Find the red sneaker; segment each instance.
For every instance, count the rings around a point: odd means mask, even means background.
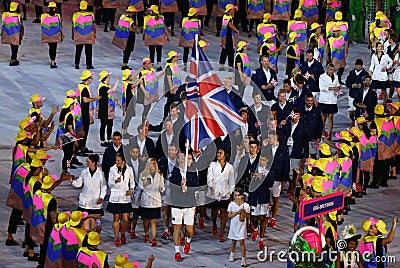
[[[276,220],[273,218],[272,218],[269,225],[271,227],[275,227],[276,225]]]
[[[156,239],[154,237],[152,240],[151,247],[156,247],[157,245]]]
[[[220,242],[224,242],[224,235],[222,234],[220,234],[218,238],[219,243]]]
[[[199,229],[204,229],[204,220],[201,218],[200,217],[198,225]]]
[[[186,239],[182,238],[180,240],[180,244],[182,247],[185,243],[185,240]]]
[[[116,239],[115,241],[115,245],[116,247],[120,247],[121,245],[121,243],[119,239]]]
[[[258,244],[259,249],[263,250],[265,248],[264,243],[263,241],[259,241]]]
[[[132,239],[136,238],[135,231],[131,231],[130,234],[130,238]]]
[[[266,217],[265,222],[265,226],[268,227],[270,222],[270,217]]]
[[[181,262],[182,260],[181,254],[178,252],[176,253],[175,254],[175,261],[177,262]]]
[[[149,241],[149,235],[145,235],[144,240],[145,243],[148,243]]]
[[[258,229],[255,229],[252,234],[252,240],[255,241],[256,241],[256,240],[258,236]]]
[[[165,231],[161,237],[162,239],[167,240],[169,239],[169,233]]]
[[[328,137],[328,134],[324,131],[323,130],[322,136],[324,137]]]
[[[126,244],[127,241],[126,238],[125,234],[121,234],[121,241],[123,245]]]
[[[190,250],[190,243],[185,242],[184,249],[184,254],[189,254]]]
[[[174,227],[173,226],[169,228],[169,233],[172,234],[174,233]]]
[[[217,235],[217,227],[215,226],[213,226],[212,235],[215,236]]]
[[[131,225],[129,222],[126,227],[126,232],[130,233],[131,229]]]

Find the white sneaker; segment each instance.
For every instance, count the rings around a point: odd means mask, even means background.
[[[235,260],[234,256],[235,258],[235,254],[231,252],[229,257],[229,261],[232,262],[236,261]]]
[[[243,267],[247,267],[247,263],[245,258],[244,260],[242,257],[241,266]]]

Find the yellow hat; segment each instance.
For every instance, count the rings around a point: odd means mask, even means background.
[[[73,211],[70,216],[69,223],[69,225],[73,227],[79,225],[82,219],[86,218],[88,214],[87,212],[77,211]]]
[[[386,234],[387,232],[386,228],[386,224],[381,220],[374,219],[372,216],[369,220],[366,220],[362,222],[362,228],[365,233],[368,233],[370,226],[375,225],[376,225],[377,229],[383,234]]]
[[[323,26],[322,24],[314,23],[312,23],[311,28],[311,30],[314,30]]]
[[[356,120],[357,125],[358,124],[362,124],[367,122],[368,121],[364,118],[366,117],[360,116],[362,117],[358,117]]]
[[[353,135],[359,138],[363,135],[363,131],[360,129],[356,127],[352,127],[350,130]]]
[[[308,158],[306,161],[306,163],[308,171],[311,171],[313,166],[314,166],[314,164],[316,160],[311,158]]]
[[[225,12],[227,12],[231,10],[231,9],[235,9],[238,7],[232,4],[227,4],[225,8]]]
[[[319,176],[314,176],[312,183],[312,188],[317,192],[322,193],[324,192],[323,185],[323,177]]]
[[[383,115],[384,113],[384,106],[381,104],[377,104],[374,109],[374,113],[377,115]]]
[[[80,4],[79,8],[82,10],[86,10],[88,5],[87,1],[83,0],[80,2]]]
[[[73,98],[71,97],[76,97],[76,91],[74,90],[70,90],[66,91],[66,97]]]
[[[348,141],[352,141],[352,138],[350,134],[347,130],[343,130],[339,132],[336,132],[335,136],[339,139]]]
[[[126,69],[122,72],[122,80],[124,80],[129,79],[127,78],[135,72],[134,70]]]
[[[71,98],[66,98],[65,100],[64,98],[64,103],[62,107],[62,109],[67,108],[69,108],[74,102],[75,104],[75,100],[74,100]]]
[[[342,12],[341,11],[337,11],[335,14],[335,20],[340,21],[342,20],[343,16],[342,17]]]
[[[9,9],[10,9],[10,12],[12,12],[16,11],[19,4],[18,2],[11,2]]]
[[[38,159],[33,159],[31,162],[30,166],[33,167],[42,167],[43,165],[42,161],[41,161]]]
[[[24,129],[29,126],[33,124],[36,118],[32,118],[28,116],[28,117],[25,118],[20,121],[19,125],[20,129]]]
[[[108,72],[103,70],[103,72],[102,70],[99,74],[99,79],[100,77],[99,81],[103,80],[106,76],[110,76],[112,73],[113,72]]]
[[[275,35],[270,32],[268,32],[264,34],[264,40],[266,40],[274,37]]]
[[[179,53],[175,51],[171,50],[173,51],[169,51],[168,54],[167,58],[168,60],[176,56],[179,56]]]
[[[301,18],[303,16],[303,12],[299,9],[298,8],[295,12],[294,16],[295,20],[297,18]]]
[[[137,266],[132,262],[126,262],[123,266],[123,268],[137,268]]]
[[[151,63],[151,62],[150,58],[143,58],[142,63],[143,64],[147,63]]]
[[[203,40],[199,40],[198,43],[201,48],[209,46],[209,42],[208,44],[207,42]]]
[[[352,151],[351,147],[344,143],[341,143],[339,147],[339,148],[345,155],[349,157],[350,156],[350,152]]]
[[[302,178],[304,188],[309,187],[307,186],[311,186],[310,182],[310,178],[312,183],[312,174],[307,173],[303,175]]]
[[[130,13],[138,12],[138,10],[134,7],[136,6],[129,6],[126,10],[126,12],[132,12]]]
[[[48,7],[51,8],[55,8],[56,7],[56,3],[54,2],[49,2]]]
[[[329,212],[328,215],[331,220],[336,221],[337,219],[337,211],[332,211],[334,212]]]
[[[237,46],[237,49],[238,51],[244,48],[244,47],[249,45],[250,43],[244,41],[240,41]]]
[[[31,101],[28,103],[31,104],[38,102],[41,102],[45,100],[45,98],[38,94],[33,94],[31,97]]]
[[[269,13],[265,13],[263,17],[264,22],[265,21],[269,21],[267,20],[271,19],[275,17]]]
[[[81,75],[80,80],[83,81],[89,78],[94,76],[94,72],[90,72],[89,70],[84,70]],[[83,0],[82,2],[84,2]]]
[[[115,268],[122,268],[124,264],[128,262],[128,256],[124,254],[120,254],[116,256],[115,261]]]
[[[334,32],[339,31],[341,31],[340,27],[338,26],[340,25],[334,24],[333,27],[332,31]]]
[[[151,11],[156,14],[159,14],[159,9],[157,5],[151,5],[147,10]]]
[[[320,146],[320,150],[322,154],[329,156],[331,155],[330,147],[329,145],[324,143],[325,144],[321,144]]]
[[[295,40],[294,39],[298,37],[298,34],[295,32],[290,32],[289,37],[289,38],[291,42]]]
[[[315,161],[313,165],[313,167],[317,168],[324,172],[325,172],[327,163],[327,159],[325,159],[321,158],[321,159]]]
[[[198,9],[196,8],[191,7],[189,10],[188,15],[190,17],[191,17],[198,13]]]
[[[47,190],[45,189],[50,189],[53,185],[56,180],[56,179],[55,175],[50,175],[52,176],[45,176],[43,179],[42,185],[41,188]]]
[[[69,217],[70,213],[66,212],[62,212],[58,214],[57,221],[59,224],[63,224],[67,222],[69,219]]]
[[[378,220],[378,222],[376,224],[378,230],[383,234],[387,234],[386,226],[385,222],[381,221],[383,220]]]
[[[31,138],[31,133],[26,131],[23,129],[22,129],[18,131],[17,135],[14,139],[14,140],[19,141],[21,141],[27,138]]]
[[[376,13],[375,20],[380,19],[381,19],[382,16],[384,16],[384,13],[381,11],[377,11]]]
[[[91,245],[99,245],[100,243],[100,237],[98,232],[95,232],[93,231],[88,234],[88,244]]]
[[[396,110],[399,110],[400,106],[400,102],[395,102],[393,103],[388,103],[388,107],[389,106],[392,108]]]
[[[35,159],[42,160],[49,159],[52,157],[48,155],[47,154],[44,150],[40,149],[35,152],[37,153],[28,153],[31,159]]]

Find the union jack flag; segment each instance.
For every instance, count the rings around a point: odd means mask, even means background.
[[[192,52],[192,58],[190,68],[190,75],[192,79],[196,79],[197,83],[193,83],[187,89],[187,99],[185,113],[185,123],[184,132],[189,141],[192,149],[197,150],[208,145],[214,140],[219,137],[230,133],[244,125],[243,120],[232,101],[219,78],[212,67],[204,53],[196,42]]]

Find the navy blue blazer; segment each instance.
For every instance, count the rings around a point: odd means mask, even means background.
[[[275,87],[269,88],[271,89],[264,90],[260,87],[263,85],[268,85],[273,79],[278,82],[277,76],[275,71],[270,68],[269,69],[271,76],[271,77],[268,81],[264,71],[262,67],[257,69],[252,73],[251,79],[257,86],[264,96],[267,101],[276,100],[276,98],[274,94]]]
[[[179,167],[174,167],[171,173],[169,178],[171,190],[171,203],[173,207],[184,208],[195,207],[197,204],[195,196],[195,193],[198,189],[199,183],[197,173],[196,171],[187,171],[186,176],[187,181],[186,185],[188,188],[186,193],[183,192],[181,185],[182,177],[181,172]]]
[[[276,151],[271,167],[270,171],[267,177],[269,181],[289,181],[289,177],[290,163],[289,154],[287,144],[280,142]],[[266,147],[271,146],[270,144]]]
[[[357,88],[352,88],[352,85],[355,84],[359,84],[363,85],[363,77],[368,76],[368,72],[363,69],[359,75],[356,74],[355,69],[354,69],[350,71],[346,79],[346,87],[349,88],[349,95],[351,98],[355,98],[357,94],[358,90],[359,91],[361,90]]]
[[[106,148],[103,155],[102,166],[102,170],[104,174],[106,181],[108,181],[109,173],[110,168],[115,165],[116,161],[116,155],[120,153],[123,154],[124,152],[122,143],[120,147],[117,152],[113,147],[113,144],[112,144]]]
[[[255,160],[252,164],[250,162],[249,153],[246,153],[241,159],[238,166],[237,175],[236,187],[240,187],[241,188],[246,192],[248,192],[251,179],[251,174],[256,171],[256,169],[258,165],[260,155],[258,153]]]
[[[306,79],[305,83],[305,87],[307,87],[310,91],[311,92],[318,92],[320,91],[319,86],[319,77],[325,72],[321,63],[315,60],[314,60],[313,64],[309,67],[307,61],[305,61],[301,64],[300,69],[302,74],[304,75],[308,72],[310,74],[314,75],[314,79],[310,78]]]
[[[304,106],[300,108],[301,112],[301,116],[300,121],[302,122],[304,133],[305,136],[308,141],[319,139],[321,139],[323,129],[323,125],[321,113],[318,107],[314,106],[312,107],[311,111],[307,111],[305,110],[305,106]]]
[[[353,102],[354,106],[356,107],[355,116],[356,118],[361,116],[366,111],[368,115],[369,116],[365,118],[368,120],[373,120],[374,118],[374,109],[377,103],[377,94],[371,89],[368,90],[368,92],[363,101],[363,93],[364,89],[361,89],[357,94]],[[365,110],[356,106],[357,103],[362,103],[366,104],[367,108]]]
[[[305,134],[303,123],[300,120],[297,126],[292,135],[293,142],[291,154],[290,152],[290,158],[299,159],[308,157],[309,147],[309,142]],[[285,125],[285,140],[287,144],[287,142],[291,134],[291,132],[293,125],[291,122],[287,122],[289,123]]]

